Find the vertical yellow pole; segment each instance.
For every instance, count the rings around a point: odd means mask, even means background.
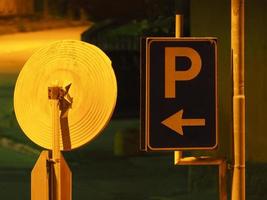
[[[52,160],[54,161],[53,168],[52,179],[51,192],[52,200],[61,200],[61,183],[60,160],[60,135],[59,116],[59,100],[57,99],[53,99],[51,100],[52,114],[52,125],[53,123],[52,129],[53,133],[52,149]],[[59,90],[59,87],[55,87],[58,88]]]
[[[234,166],[232,188],[232,200],[245,200],[245,105],[244,82],[244,0],[231,0],[231,46],[232,50],[233,72],[233,122],[234,148]]]
[[[176,14],[175,19],[175,37],[178,38],[182,36],[183,28],[183,24],[182,15],[180,15]],[[174,154],[174,162],[175,164],[179,163],[179,162],[182,157],[182,151],[175,151]]]
[[[183,19],[182,15],[178,15],[178,13],[175,18],[175,37],[177,38],[182,37],[183,27]]]

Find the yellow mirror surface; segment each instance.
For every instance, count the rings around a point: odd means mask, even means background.
[[[52,149],[52,115],[50,103],[48,96],[48,87],[52,86],[56,84],[64,88],[70,84],[71,85],[68,91],[69,96],[73,99],[72,105],[60,120],[61,127],[60,150],[70,150],[81,146],[87,143],[100,133],[102,129],[106,126],[113,112],[116,103],[117,93],[117,87],[116,78],[110,60],[100,49],[93,45],[84,42],[73,40],[61,40],[53,43],[39,50],[31,56],[24,66],[20,73],[16,83],[14,95],[14,107],[17,119],[20,126],[26,135],[35,143],[47,149]]]

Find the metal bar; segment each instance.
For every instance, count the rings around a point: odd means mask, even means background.
[[[175,36],[176,38],[180,38],[182,36],[183,30],[183,19],[182,15],[180,15],[176,14],[175,19]],[[179,161],[182,157],[182,151],[174,151],[174,163],[180,162]]]
[[[175,19],[175,37],[177,38],[182,37],[183,33],[183,16],[181,15],[176,14]]]
[[[202,156],[200,157],[190,157],[182,158],[178,161],[180,162],[175,163],[175,165],[221,165],[222,162],[226,162],[225,159],[212,158],[207,156]]]
[[[57,100],[52,100],[52,104],[53,128],[53,140],[52,155],[52,159],[54,162],[54,171],[53,190],[52,188],[53,194],[53,200],[61,200],[61,179],[60,174],[61,176],[60,169],[60,140],[59,133],[60,135],[59,124],[59,105],[58,107],[59,101]]]
[[[191,157],[181,158],[176,160],[175,165],[180,165],[187,166],[185,165],[194,166],[215,165],[217,165],[219,169],[219,173],[218,171],[219,177],[219,196],[220,200],[227,200],[227,186],[226,188],[227,183],[226,179],[227,169],[227,164],[225,159],[220,159],[203,156],[199,157]]]
[[[175,165],[180,162],[180,161],[182,158],[182,151],[174,151],[174,165]]]
[[[232,200],[245,200],[245,105],[244,82],[244,0],[231,0],[231,41],[232,55],[233,67],[232,65],[233,73],[233,125],[234,147],[234,158],[232,190]]]
[[[60,155],[61,157],[60,148],[60,135],[59,114],[59,94],[60,88],[58,87],[53,87],[49,88],[49,92],[51,92],[50,101],[51,99],[52,119],[52,163],[53,167],[51,177],[52,175],[51,192],[52,200],[61,200],[61,176]]]

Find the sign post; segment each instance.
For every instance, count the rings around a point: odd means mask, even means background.
[[[68,151],[81,146],[87,143],[97,136],[105,127],[110,119],[116,104],[117,94],[117,84],[115,75],[109,58],[98,48],[90,44],[74,40],[62,40],[53,43],[44,47],[31,56],[22,69],[17,80],[14,95],[14,108],[18,122],[24,132],[32,141],[48,150],[44,150],[39,157],[31,173],[31,200],[72,200],[72,173],[61,151]]]
[[[146,42],[142,46],[142,51],[146,50],[146,54],[141,54],[141,65],[146,67],[141,69],[141,139],[141,148],[144,150],[160,150],[174,151],[174,165],[216,165],[219,169],[219,188],[220,200],[227,200],[226,179],[227,164],[225,159],[221,158],[212,158],[204,156],[182,158],[182,150],[216,149],[218,143],[217,128],[217,51],[216,38],[180,38],[182,31],[182,17],[176,14],[176,38],[158,38],[154,37],[146,38]]]
[[[245,200],[245,103],[244,70],[245,72],[244,63],[244,0],[231,0],[231,45],[232,51],[233,87],[233,125],[234,147],[234,168],[233,172],[232,195],[232,200]]]
[[[178,38],[183,36],[183,16],[181,15],[176,14],[175,17],[175,37]],[[174,151],[174,164],[178,162],[175,161],[178,161],[179,163],[179,161],[182,157],[182,151]]]

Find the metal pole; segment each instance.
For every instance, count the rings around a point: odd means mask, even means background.
[[[52,155],[52,159],[54,163],[53,166],[55,167],[53,168],[54,172],[52,186],[52,193],[53,199],[51,200],[61,200],[61,184],[60,161],[60,140],[59,119],[59,100],[52,100],[52,112],[53,120],[52,118],[53,124],[53,128],[52,126],[53,132],[53,138]]]
[[[178,13],[175,18],[175,37],[177,38],[182,37],[183,33],[183,19],[182,15],[178,15]]]
[[[227,168],[227,164],[225,159],[221,159],[206,157],[189,157],[183,158],[182,153],[182,151],[175,151],[174,154],[174,164],[177,165],[190,165],[188,166],[197,165],[217,165],[219,169],[219,196],[220,200],[227,200],[227,189],[226,185],[227,183],[226,178]],[[176,15],[175,22],[175,37],[178,38],[182,36],[183,32],[183,23],[182,16],[180,15]]]
[[[176,14],[175,19],[175,37],[178,38],[182,36],[183,28],[183,19],[182,15],[180,15]],[[179,163],[179,161],[182,157],[182,151],[175,151],[174,154],[174,161],[175,165],[177,163]]]
[[[244,82],[244,0],[231,0],[231,41],[233,68],[233,124],[234,146],[234,166],[232,188],[232,200],[245,200],[245,105]]]
[[[61,155],[60,150],[60,138],[59,111],[59,104],[60,90],[61,88],[59,86],[49,87],[49,99],[51,100],[52,118],[52,167],[51,179],[52,177],[51,186],[51,200],[61,200],[61,166],[60,159]]]

